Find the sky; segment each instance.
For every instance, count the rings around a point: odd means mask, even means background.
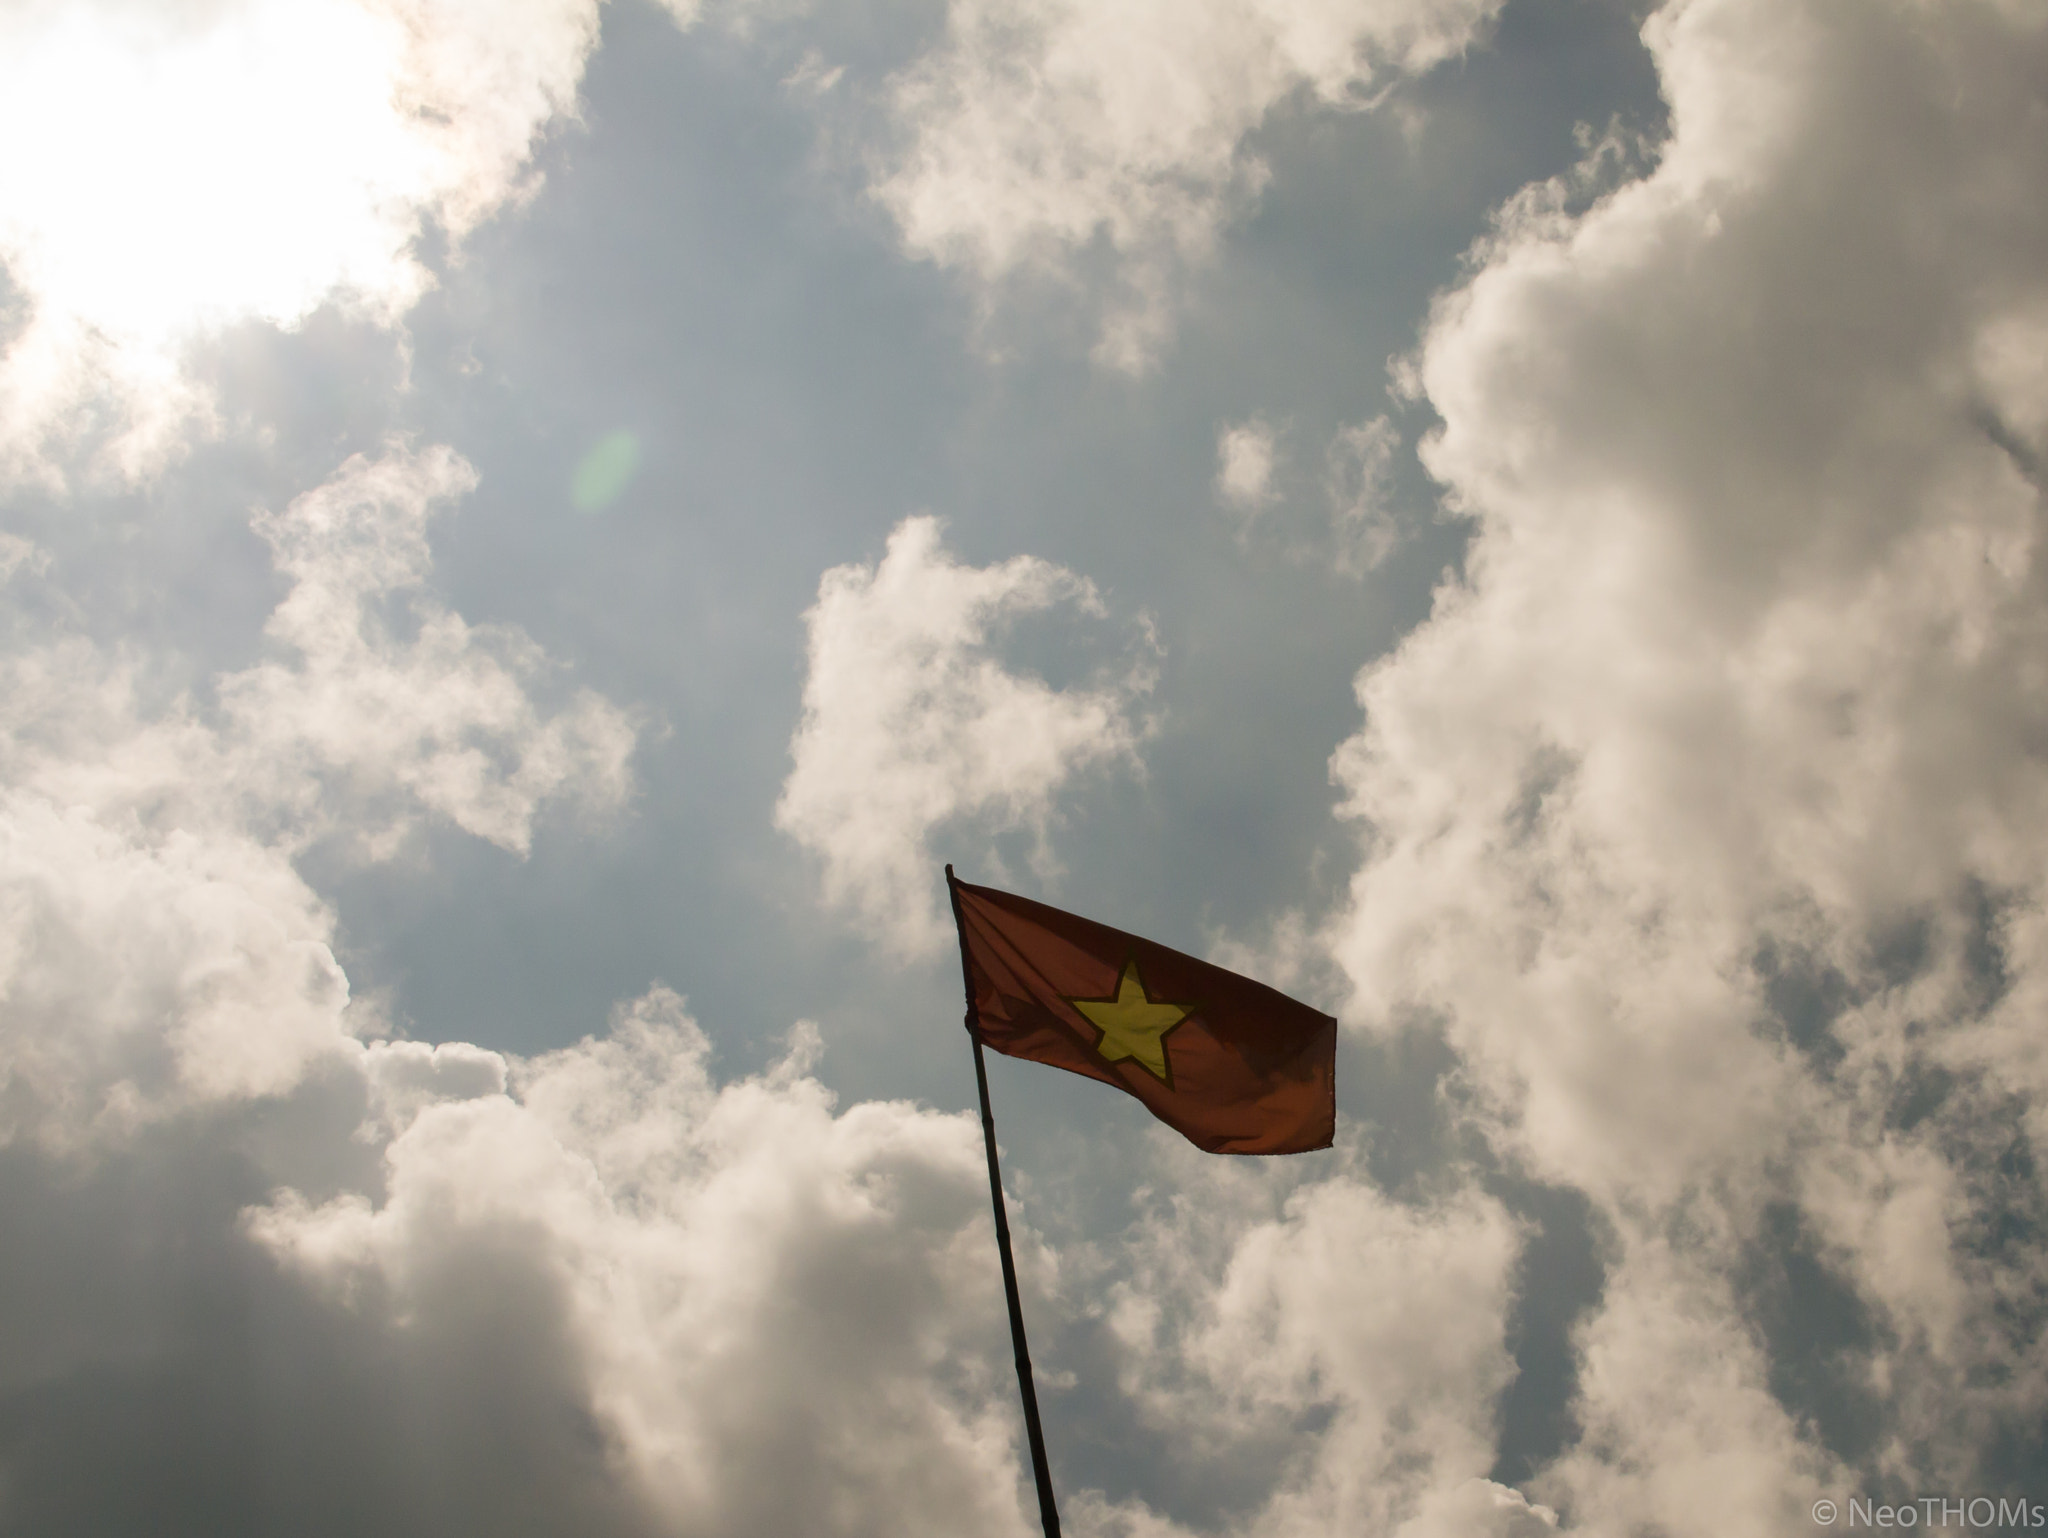
[[[1100,1083],[998,1058],[989,1072],[1054,1483],[1079,1538],[1517,1538],[1818,1532],[1884,1505],[1924,1525],[2019,1531],[2048,1501],[2048,550],[2048,9],[2011,0],[0,0],[0,1534],[1026,1535],[1036,1532],[942,866],[1246,971],[1340,1017],[1336,1147],[1274,1160],[1200,1154]]]

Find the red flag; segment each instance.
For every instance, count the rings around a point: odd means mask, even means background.
[[[1250,979],[1130,934],[1018,896],[957,881],[947,868],[970,999],[971,1025],[985,1046],[1014,1057],[1043,1062],[1114,1085],[1144,1102],[1153,1113],[1207,1152],[1250,1154],[1294,1153],[1329,1147],[1334,1136],[1336,1020]]]

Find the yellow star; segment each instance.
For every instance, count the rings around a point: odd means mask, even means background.
[[[1146,993],[1134,958],[1125,964],[1114,1000],[1069,999],[1072,1006],[1103,1033],[1095,1048],[1105,1060],[1135,1059],[1169,1087],[1172,1081],[1163,1038],[1193,1012],[1192,1006],[1155,1001]]]

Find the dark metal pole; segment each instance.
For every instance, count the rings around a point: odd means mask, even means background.
[[[977,1034],[972,1039],[984,1137],[990,1175],[993,1208],[1021,1396],[1045,1538],[1060,1538],[1060,1528],[1036,1399],[1002,1190],[985,1072],[983,1047]]]
[[[985,1065],[963,927],[961,936],[963,974],[967,995],[966,1024],[972,1045],[994,1218],[1025,1423],[1045,1538],[1060,1538],[1060,1528],[1036,1398],[1002,1188]],[[957,926],[961,913],[951,865],[945,870]]]

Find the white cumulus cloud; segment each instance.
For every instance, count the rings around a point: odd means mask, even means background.
[[[475,627],[421,591],[430,566],[426,526],[436,507],[474,487],[476,473],[451,450],[352,459],[326,484],[255,524],[293,585],[265,628],[280,657],[219,680],[218,691],[246,777],[264,776],[267,796],[305,818],[332,814],[337,798],[353,795],[439,813],[472,834],[523,854],[540,804],[567,789],[607,805],[624,796],[634,727],[620,710],[585,690],[552,715],[537,706],[530,686],[547,672],[546,659],[531,641],[507,627]],[[387,844],[412,822],[404,809],[373,821],[355,809],[353,835]],[[407,604],[410,635],[395,634],[386,613],[396,600]]]
[[[2037,1303],[2048,1262],[2042,1227],[2048,1057],[2034,1043],[2048,893],[2044,575],[2040,323],[2048,297],[2048,139],[2030,131],[2048,69],[2048,14],[1991,0],[1947,6],[1694,0],[1664,6],[1646,30],[1673,114],[1652,170],[1574,213],[1572,178],[1521,195],[1428,324],[1413,375],[1443,422],[1423,456],[1476,538],[1428,622],[1358,680],[1366,723],[1334,761],[1366,858],[1331,940],[1358,987],[1354,1015],[1383,1026],[1442,1020],[1497,1143],[1542,1177],[1586,1192],[1614,1236],[1602,1302],[1580,1331],[1579,1439],[1534,1492],[1596,1531],[1777,1531],[1799,1523],[1810,1497],[1884,1477],[1931,1489],[2007,1477],[1996,1448],[2048,1408],[2048,1344]]]
[[[1109,1288],[1109,1325],[1127,1354],[1128,1391],[1151,1423],[1170,1428],[1190,1458],[1231,1459],[1247,1448],[1287,1448],[1286,1469],[1243,1530],[1274,1538],[1345,1532],[1514,1534],[1511,1517],[1527,1503],[1484,1480],[1494,1460],[1496,1404],[1514,1369],[1503,1342],[1520,1233],[1500,1205],[1473,1192],[1419,1209],[1395,1203],[1349,1168],[1300,1186],[1261,1212],[1262,1175],[1222,1166],[1187,1171],[1179,1192],[1118,1248],[1119,1275]],[[1304,1438],[1297,1427],[1309,1406],[1329,1417],[1320,1434]],[[1150,1532],[1142,1508],[1120,1512],[1126,1532]]]
[[[340,837],[370,856],[388,854],[420,819],[436,815],[513,850],[525,850],[534,817],[549,799],[608,808],[626,793],[634,726],[620,709],[585,692],[550,714],[531,697],[544,660],[517,632],[470,626],[417,590],[427,575],[426,519],[436,503],[468,489],[475,474],[448,449],[353,459],[324,485],[258,521],[292,586],[268,626],[277,657],[216,679],[213,703],[185,696],[152,704],[134,659],[75,638],[37,641],[0,661],[0,905],[11,922],[0,956],[0,1073],[7,1085],[0,1130],[71,1140],[96,1128],[112,1133],[184,1103],[282,1091],[347,1041],[348,986],[332,954],[332,917],[292,864],[312,841]],[[412,634],[392,627],[393,607],[411,599]]]
[[[1133,711],[1151,682],[1150,654],[1091,683],[1062,688],[1005,666],[992,647],[1002,628],[1020,618],[1065,606],[1099,616],[1105,608],[1091,583],[1059,566],[1022,555],[984,569],[961,565],[942,548],[938,520],[921,516],[902,521],[878,564],[841,566],[826,572],[809,614],[809,663],[802,717],[791,744],[793,764],[776,811],[777,825],[823,857],[825,896],[854,910],[868,926],[905,954],[933,950],[946,938],[937,913],[928,835],[957,818],[1044,831],[1059,793],[1082,770],[1134,763],[1146,727]]]
[[[382,1196],[351,1190],[318,1205],[289,1189],[244,1214],[248,1233],[339,1311],[434,1344],[473,1332],[481,1312],[468,1284],[487,1265],[501,1290],[534,1289],[548,1341],[506,1339],[497,1348],[517,1358],[563,1351],[569,1389],[609,1445],[614,1472],[668,1532],[1022,1533],[1002,1362],[983,1323],[1000,1315],[977,1130],[969,1119],[878,1101],[838,1111],[798,1055],[765,1076],[718,1087],[707,1071],[708,1044],[675,995],[658,989],[618,1013],[607,1035],[522,1063],[455,1047],[474,1083],[421,1093],[427,1049],[407,1042],[369,1047],[361,1068],[374,1086],[402,1077],[407,1111],[384,1125]]]
[[[882,159],[873,191],[896,220],[908,252],[969,274],[990,302],[1019,278],[1074,283],[1083,258],[1098,246],[1113,256],[1116,269],[1103,300],[1097,356],[1110,366],[1135,372],[1149,365],[1170,330],[1178,288],[1186,273],[1206,260],[1224,226],[1260,188],[1267,172],[1245,140],[1279,105],[1297,96],[1337,110],[1370,106],[1392,83],[1427,71],[1470,46],[1499,8],[1499,0],[1155,0],[1109,6],[1070,0],[953,0],[944,42],[897,77],[890,104],[902,145]]]

